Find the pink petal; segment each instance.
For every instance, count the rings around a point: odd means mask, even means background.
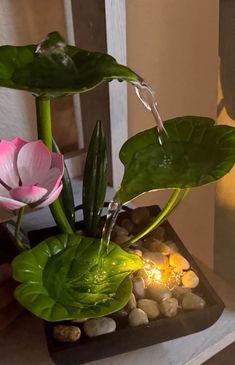
[[[15,145],[17,149],[17,154],[21,148],[26,144],[28,143],[28,142],[18,137],[14,139],[11,141],[14,145]]]
[[[10,194],[12,198],[18,200],[18,201],[23,202],[27,204],[34,203],[40,200],[44,196],[46,195],[47,191],[46,189],[36,186],[22,186],[24,187],[19,187],[14,189],[10,191]]]
[[[27,205],[23,203],[9,198],[4,197],[0,197],[0,208],[8,209],[10,210],[14,210],[19,209]]]
[[[9,191],[2,186],[0,184],[0,197],[5,197],[10,198]]]
[[[17,160],[17,166],[22,183],[22,185],[26,186],[30,186],[35,185],[48,174],[49,169],[51,165],[51,155],[47,148],[42,141],[38,140],[38,141],[28,143],[23,146],[19,152]]]
[[[54,168],[50,169],[47,175],[41,180],[39,180],[38,185],[47,189],[48,193],[48,195],[57,189],[60,184],[62,178],[61,171],[57,168]]]
[[[57,189],[57,190],[52,193],[44,200],[39,204],[35,206],[38,208],[44,207],[49,205],[55,201],[59,196],[63,187],[63,184],[61,184]]]
[[[11,188],[15,187],[19,185],[19,177],[16,166],[17,150],[16,146],[12,142],[3,140],[0,143],[0,177],[3,181],[5,183]]]
[[[51,166],[53,168],[58,168],[63,176],[64,170],[64,159],[63,155],[56,153],[52,152],[51,155],[52,159]]]

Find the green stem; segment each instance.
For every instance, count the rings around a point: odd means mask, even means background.
[[[47,147],[48,147],[49,151],[52,151],[52,139],[51,116],[51,112],[50,97],[41,96],[37,96],[36,99],[37,126],[38,132],[38,138],[42,140]],[[50,209],[56,223],[60,231],[64,233],[72,234],[73,231],[66,217],[60,202],[58,199],[50,205]]]
[[[25,207],[21,207],[23,208],[20,208],[17,218],[15,233],[15,236],[16,244],[20,251],[24,251],[28,249],[27,248],[20,239],[19,237],[20,229],[21,224],[24,212]]]
[[[149,224],[145,229],[129,240],[125,242],[122,246],[122,248],[125,248],[136,242],[149,233],[159,225],[161,224],[164,219],[168,216],[174,207],[177,200],[181,192],[181,189],[176,189],[171,196],[165,207],[163,209],[157,216],[154,220],[154,221]]]

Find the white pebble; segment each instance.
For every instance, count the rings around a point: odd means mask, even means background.
[[[127,310],[131,311],[132,309],[136,308],[136,299],[134,293],[131,293],[131,295],[128,302],[126,306]]]
[[[177,314],[178,306],[178,302],[176,298],[168,298],[161,301],[159,307],[162,314],[167,317],[173,317]]]
[[[180,301],[181,301],[184,295],[192,291],[191,290],[190,288],[186,288],[181,286],[176,286],[172,291],[172,295]]]
[[[138,278],[134,278],[133,283],[133,291],[137,299],[138,298],[144,298],[145,296],[145,282],[143,278],[141,277],[136,277]]]
[[[146,251],[148,252],[144,252],[143,257],[145,260],[149,260],[154,262],[156,264],[157,268],[161,270],[167,268],[169,265],[168,258],[162,254],[158,252],[154,252]]]
[[[147,314],[141,309],[139,308],[134,308],[130,313],[128,317],[128,321],[131,327],[132,326],[139,326],[145,324],[147,324],[149,322]]]
[[[101,317],[99,318],[91,319],[85,322],[83,327],[85,332],[87,336],[91,338],[94,337],[108,333],[114,332],[116,329],[116,323],[114,319],[107,317]]]
[[[154,319],[158,317],[160,313],[158,305],[156,301],[149,299],[139,299],[137,303],[137,307],[141,309],[147,314],[149,320],[150,319]]]
[[[169,264],[174,267],[184,270],[188,270],[190,268],[190,264],[189,263],[182,255],[178,253],[173,253],[175,254],[171,254],[169,260]]]
[[[160,301],[164,299],[170,298],[172,295],[171,291],[164,285],[163,284],[159,284],[155,283],[157,284],[150,284],[147,288],[147,293],[149,297],[157,301]]]
[[[199,279],[197,275],[191,270],[188,270],[182,277],[182,284],[187,288],[193,288],[197,287],[199,283]]]
[[[183,296],[182,305],[183,309],[188,310],[199,309],[203,309],[205,306],[205,300],[199,296],[193,293],[188,293]]]

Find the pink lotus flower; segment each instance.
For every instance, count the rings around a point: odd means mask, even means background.
[[[10,141],[2,140],[0,143],[0,207],[7,209],[14,210],[21,208],[27,205],[34,207],[43,207],[49,205],[57,199],[62,189],[63,163],[63,156],[49,151],[42,141],[27,142],[19,138]]]

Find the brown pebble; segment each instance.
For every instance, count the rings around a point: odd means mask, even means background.
[[[78,341],[81,335],[81,331],[79,327],[75,326],[57,325],[55,325],[53,331],[53,335],[55,339],[61,342],[74,342]]]

